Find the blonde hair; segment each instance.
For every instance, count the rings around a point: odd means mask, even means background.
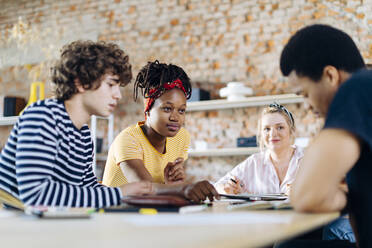
[[[258,118],[257,132],[256,137],[257,135],[257,143],[260,148],[262,152],[264,148],[264,143],[262,139],[263,139],[261,134],[262,130],[262,117],[267,114],[269,114],[278,113],[282,115],[286,121],[288,125],[290,130],[290,134],[294,140],[294,136],[296,129],[295,122],[291,112],[290,112],[283,106],[276,103],[272,104],[270,104],[269,107],[264,108],[261,113],[259,120]]]

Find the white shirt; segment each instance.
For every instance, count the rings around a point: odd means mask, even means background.
[[[271,161],[269,152],[266,150],[262,152],[251,155],[244,161],[239,164],[232,170],[214,184],[219,193],[225,193],[223,190],[223,185],[225,184],[234,176],[239,179],[243,189],[243,192],[255,194],[285,193],[287,192],[287,188],[294,180],[297,173],[299,162],[303,155],[303,150],[301,147],[293,146],[294,149],[294,153],[290,161],[287,172],[281,184],[273,164]]]

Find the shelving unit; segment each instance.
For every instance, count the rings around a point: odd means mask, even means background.
[[[304,103],[304,97],[293,94],[283,94],[281,95],[260,96],[248,97],[243,100],[236,101],[220,100],[210,100],[194,102],[187,102],[187,112],[198,111],[214,110],[223,109],[240,108],[247,107],[264,106],[274,102],[274,101],[283,104]]]
[[[7,117],[0,117],[0,126],[8,126],[13,125],[17,122],[18,118],[18,116],[11,116]]]
[[[91,136],[94,143],[94,147],[96,147],[96,139],[97,133],[96,135],[97,125],[97,119],[104,119],[108,120],[108,145],[110,146],[114,138],[114,115],[112,114],[108,117],[102,117],[93,115],[91,118]],[[105,157],[104,160],[106,160],[106,156],[101,156],[96,154],[96,152],[94,152],[93,164],[92,165],[94,172],[96,171],[96,161],[101,161],[104,159],[101,157]]]

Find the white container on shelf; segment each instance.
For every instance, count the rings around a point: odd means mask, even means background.
[[[219,93],[221,97],[227,97],[227,100],[230,101],[237,101],[241,100],[246,99],[245,95],[251,95],[253,94],[253,90],[249,87],[247,87],[243,84],[245,83],[237,82],[229,82],[227,85],[227,87],[220,89]]]

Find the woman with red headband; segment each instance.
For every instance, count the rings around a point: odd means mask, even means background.
[[[183,126],[185,121],[186,101],[191,95],[191,86],[189,78],[182,68],[171,64],[164,64],[156,61],[149,63],[141,69],[136,79],[134,90],[134,96],[136,100],[139,89],[145,99],[145,121],[140,122],[125,129],[116,137],[110,148],[103,178],[103,184],[111,186],[124,185],[122,184],[143,180],[157,183],[174,184],[180,184],[184,182],[185,178],[185,173],[183,165],[188,156],[188,150],[190,142],[190,135]]]

